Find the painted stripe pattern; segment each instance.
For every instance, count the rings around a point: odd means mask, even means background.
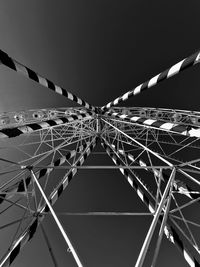
[[[83,106],[87,109],[88,109],[95,111],[97,109],[85,101],[75,95],[71,93],[59,86],[55,84],[51,81],[46,78],[45,78],[38,74],[34,71],[20,63],[8,56],[8,54],[1,50],[0,51],[0,63],[6,66],[32,80],[38,83],[43,86],[52,90],[58,94],[62,95],[82,106]]]
[[[108,103],[107,105],[100,108],[104,111],[110,108],[111,107],[116,105],[128,99],[133,96],[138,94],[145,90],[154,86],[160,82],[169,78],[177,74],[185,69],[194,65],[200,62],[200,51],[199,51],[184,59],[171,67],[155,76],[147,81],[141,84],[135,88],[127,92],[113,101]]]
[[[52,167],[43,168],[37,172],[36,171],[35,175],[38,180],[43,177],[47,174],[48,175],[54,170],[53,167],[54,166],[60,166],[64,164],[65,162],[73,157],[78,153],[82,152],[89,144],[89,142],[86,142],[86,143],[80,146],[79,146],[77,150],[73,150],[68,152],[64,156],[59,158],[52,163],[51,166]],[[16,183],[9,187],[5,190],[5,195],[4,193],[0,194],[0,204],[5,200],[3,199],[8,199],[12,197],[17,192],[25,192],[25,184],[27,188],[30,185],[31,181],[31,177],[29,174],[29,176],[24,179],[25,180],[22,179]],[[6,194],[10,193],[9,194],[9,195]]]
[[[19,136],[19,135],[31,133],[35,131],[44,129],[55,126],[63,125],[67,123],[71,123],[77,120],[86,119],[91,119],[93,114],[92,112],[86,112],[88,113],[82,112],[80,112],[80,114],[68,116],[69,117],[61,117],[56,119],[52,119],[36,123],[27,124],[20,126],[12,128],[5,128],[0,130],[0,138],[11,138]]]
[[[128,170],[123,168],[119,168],[120,172],[125,176],[128,182],[131,186],[136,192],[140,198],[145,204],[148,208],[151,213],[154,213],[155,209],[155,205],[149,200],[149,196],[143,193],[142,185],[136,180],[133,178],[133,174]],[[108,143],[105,143],[105,139],[103,143],[100,144],[104,147],[104,148],[113,161],[117,166],[123,165],[121,161],[120,160],[109,147]]]
[[[22,234],[13,244],[9,249],[4,257],[1,259],[0,264],[1,267],[5,267],[10,266],[27,242],[32,239],[37,229],[39,223],[43,220],[45,216],[43,214],[41,217],[41,213],[49,211],[48,207],[45,203],[40,209],[37,216],[33,219],[31,223]],[[50,195],[49,200],[52,206],[53,205],[54,205],[57,200],[63,192],[64,190],[70,182],[75,174],[77,173],[77,169],[74,167],[64,176],[62,180]],[[83,164],[86,159],[94,148],[96,144],[98,139],[96,137],[90,145],[89,145],[85,151],[76,162],[75,165],[79,166]]]
[[[200,263],[198,261],[185,246],[183,242],[173,226],[166,224],[165,229],[164,227],[164,232],[168,240],[177,246],[184,257],[184,258],[191,267],[200,267]],[[134,178],[134,177],[129,170],[124,169],[120,168],[121,173],[127,178],[127,180],[131,186],[136,192],[139,197],[142,201],[148,208],[151,213],[155,213],[155,205],[152,204],[149,199],[147,195],[143,191],[145,187],[139,187]],[[118,154],[118,158],[112,151],[113,149],[104,139],[104,143],[102,143],[102,145],[105,149],[107,153],[111,158],[117,166],[123,165],[121,164],[123,163],[119,160],[120,156]],[[160,223],[162,220],[162,215],[159,219]],[[116,150],[115,153],[117,154]],[[170,221],[170,219],[167,220]]]
[[[142,167],[144,167],[144,170],[151,172],[158,178],[161,177],[161,180],[163,180],[166,182],[167,182],[170,176],[165,171],[165,170],[160,171],[156,169],[153,169],[153,170],[145,168],[147,165],[145,161],[139,157],[137,160],[134,158],[132,154],[128,153],[126,153],[122,150],[121,149],[117,150],[116,146],[114,144],[110,145],[113,147],[116,152],[128,158],[129,160],[138,164]],[[186,183],[176,179],[173,183],[173,190],[175,190],[181,194],[183,194],[191,199],[196,199],[200,197],[200,193],[191,193],[195,191],[191,189]],[[200,199],[198,202],[200,203]]]
[[[191,126],[187,126],[176,123],[168,122],[160,120],[155,119],[151,119],[138,116],[132,116],[119,113],[115,112],[105,112],[105,115],[109,115],[107,116],[118,118],[128,122],[135,123],[142,125],[156,128],[159,130],[167,131],[170,132],[175,133],[186,136],[195,137],[199,138],[200,136],[200,128],[195,127]]]

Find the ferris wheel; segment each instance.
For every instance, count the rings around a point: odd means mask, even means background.
[[[143,107],[125,107],[117,105],[190,67],[200,62],[200,55],[199,51],[176,64],[102,107],[95,107],[35,72],[12,58],[4,52],[0,50],[0,60],[1,64],[76,103],[78,107],[70,107],[26,110],[20,110],[13,112],[7,112],[0,114],[0,167],[1,182],[0,187],[0,215],[1,221],[0,230],[11,229],[12,234],[3,238],[6,249],[1,249],[0,266],[4,267],[14,265],[15,260],[28,242],[32,240],[39,227],[40,227],[50,253],[53,265],[58,266],[54,251],[43,224],[43,219],[50,214],[53,218],[65,242],[69,253],[79,267],[87,266],[84,262],[84,255],[78,252],[53,207],[80,169],[117,169],[128,184],[138,196],[138,200],[145,207],[147,212],[131,213],[131,216],[151,216],[151,221],[138,257],[132,265],[140,267],[144,265],[153,236],[157,236],[153,254],[148,266],[155,267],[160,250],[162,239],[166,238],[174,247],[178,248],[186,263],[192,267],[200,266],[200,245],[199,234],[200,220],[198,214],[200,199],[199,181],[200,167],[200,159],[198,155],[200,144],[200,112],[196,111]],[[103,155],[108,157],[113,161],[113,165],[95,165],[87,164],[87,157],[96,157],[93,153],[98,144],[102,146]],[[97,212],[88,210],[87,215],[113,216],[117,215],[124,216],[122,212],[105,211]]]

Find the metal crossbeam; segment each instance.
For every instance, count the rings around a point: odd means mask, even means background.
[[[25,246],[28,241],[31,240],[37,229],[38,225],[43,218],[44,220],[44,215],[41,216],[43,217],[39,217],[39,215],[49,211],[49,207],[45,204],[40,207],[39,208],[38,212],[38,216],[31,221],[31,222],[17,240],[15,240],[9,249],[4,256],[0,261],[0,266],[3,267],[10,266],[19,253],[21,249]],[[56,187],[50,195],[48,199],[51,205],[54,205],[57,200],[68,185],[77,171],[74,167],[69,172],[65,174],[61,181]],[[91,143],[77,159],[75,164],[79,165],[83,164],[85,160],[89,155],[93,148],[95,147],[96,143],[96,138],[94,138]]]
[[[143,83],[131,90],[127,92],[121,96],[110,102],[101,108],[104,111],[110,108],[111,107],[116,105],[132,97],[133,96],[138,94],[145,90],[154,86],[162,81],[163,81],[177,74],[185,69],[190,67],[200,62],[200,51],[197,51],[197,52],[179,62],[168,69],[160,73],[147,81]]]
[[[18,62],[14,59],[9,56],[8,55],[8,54],[1,50],[0,51],[0,63],[15,71],[36,82],[43,86],[52,90],[58,94],[62,95],[82,106],[83,106],[88,109],[95,111],[97,109],[85,101],[63,88],[57,85],[51,81],[49,79],[45,78],[29,68]]]
[[[176,245],[182,254],[184,258],[188,263],[191,267],[193,267],[195,263],[196,264],[200,264],[197,259],[193,250],[192,254],[185,245],[180,236],[176,231],[174,227],[175,226],[173,222],[169,219],[168,220],[169,225],[168,223],[164,228],[164,232],[168,239],[175,245]],[[142,184],[142,181],[137,182],[137,176],[134,175],[127,170],[125,173],[124,169],[120,169],[121,173],[127,178],[127,180],[131,186],[135,189],[138,195],[142,201],[148,208],[150,212],[154,214],[155,210],[155,204],[149,199],[149,195],[151,195],[146,186]],[[112,147],[104,140],[105,143],[104,143],[106,151],[108,154],[113,160],[116,165],[120,165],[118,164],[122,161],[116,158],[120,156],[116,153],[116,156],[112,155],[110,151],[114,152]],[[195,253],[196,251],[196,247],[192,247],[195,249]],[[181,231],[180,234],[182,234]]]

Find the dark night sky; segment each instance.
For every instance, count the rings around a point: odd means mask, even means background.
[[[39,0],[30,1],[24,0],[13,1],[9,0],[3,0],[0,4],[0,48],[17,60],[94,105],[101,106],[188,56],[197,50],[200,42],[199,25],[199,18],[200,2],[195,0],[185,1],[153,1],[135,0],[113,1],[107,0],[95,1],[67,0],[63,1]],[[150,218],[123,218],[78,217],[74,218],[66,217],[62,220],[77,247],[86,267],[123,267],[134,266],[139,251],[150,222]],[[137,197],[117,171],[86,171],[82,170],[70,187],[56,205],[57,211],[99,209],[131,211],[146,211],[139,202]],[[199,66],[196,66],[127,101],[124,105],[131,106],[147,106],[199,110],[199,89],[200,83]],[[73,103],[2,66],[0,77],[0,112],[36,108],[72,106]],[[38,266],[52,266],[48,253],[39,233],[24,250],[13,265],[15,267]],[[76,266],[70,255],[66,251],[66,247],[52,220],[47,218],[44,225],[47,229],[51,242],[53,242],[60,266]],[[178,252],[165,239],[158,261],[158,266],[187,266]],[[140,228],[141,220],[146,220],[142,222],[143,233],[140,235]]]

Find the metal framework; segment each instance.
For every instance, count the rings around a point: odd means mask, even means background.
[[[37,109],[0,113],[0,147],[1,151],[0,164],[0,211],[1,219],[0,232],[12,228],[12,234],[4,240],[8,251],[1,251],[0,267],[10,266],[26,244],[33,238],[40,226],[54,266],[58,266],[54,251],[43,225],[44,216],[51,214],[67,245],[68,250],[79,267],[85,266],[82,261],[83,256],[73,244],[56,213],[53,206],[74,177],[80,169],[118,169],[131,187],[136,193],[140,202],[144,204],[148,212],[135,212],[93,211],[72,213],[64,211],[63,215],[92,216],[152,216],[152,221],[137,259],[135,259],[135,266],[140,267],[144,266],[146,255],[152,241],[152,237],[156,236],[157,240],[150,266],[155,267],[163,236],[176,247],[177,247],[188,265],[192,267],[200,266],[200,241],[198,237],[200,226],[199,216],[195,216],[199,209],[200,197],[200,182],[199,178],[200,170],[200,159],[198,155],[200,148],[200,111],[195,111],[142,107],[114,107],[118,104],[191,66],[195,65],[200,62],[200,55],[199,51],[119,97],[102,107],[95,107],[64,89],[8,56],[5,52],[0,51],[0,62],[7,67],[64,96],[80,105],[74,108],[70,107],[46,109]],[[87,165],[87,157],[92,153],[102,153],[109,156],[114,163],[113,165]],[[93,151],[97,143],[101,144],[103,152],[97,150]],[[160,232],[155,233],[156,226]]]

